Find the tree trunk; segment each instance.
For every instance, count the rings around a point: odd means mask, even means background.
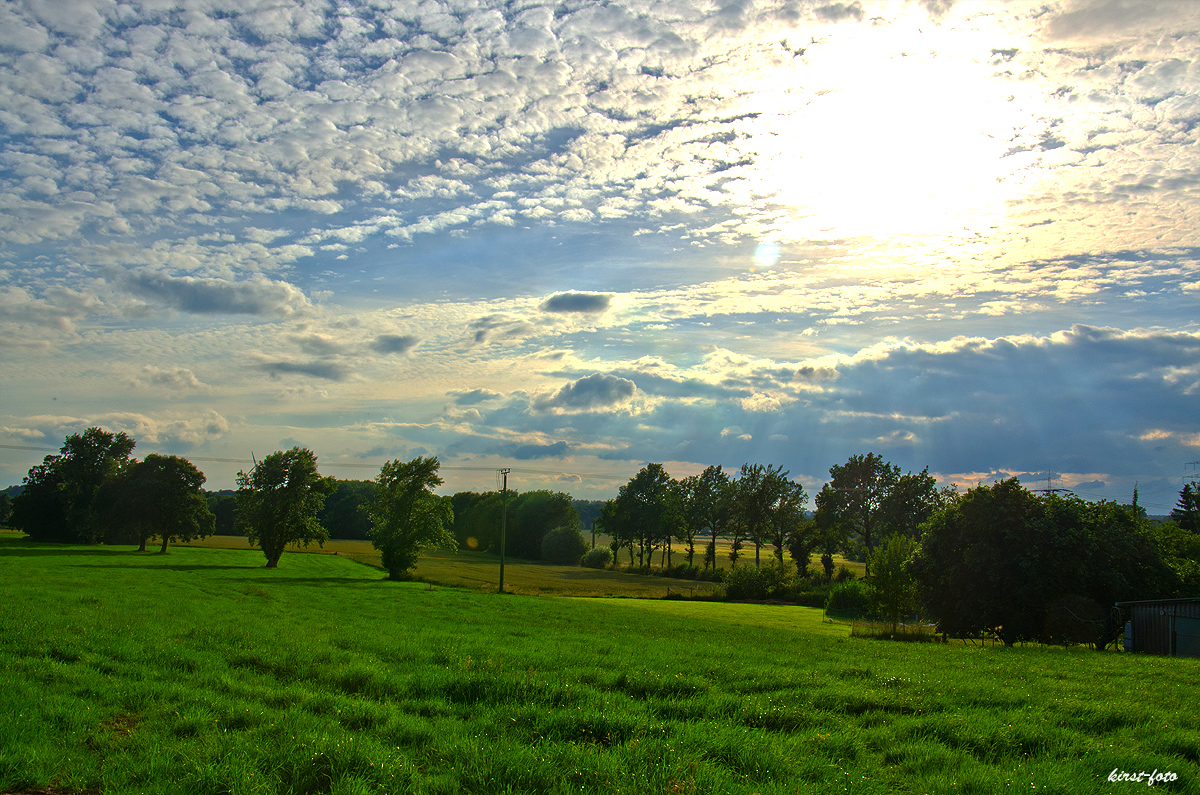
[[[143,537],[140,540],[140,545],[138,551],[142,552],[146,551],[147,538]]]
[[[169,536],[164,533],[162,540],[162,546],[161,544],[160,554],[166,554],[168,545]]]
[[[267,561],[266,568],[277,568],[278,561],[281,555],[279,554],[275,554],[267,557]]]

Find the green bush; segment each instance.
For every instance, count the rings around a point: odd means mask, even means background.
[[[848,611],[856,611],[863,615],[868,611],[870,604],[870,594],[865,583],[854,579],[836,584],[831,588],[825,606],[826,610]]]
[[[579,565],[582,557],[587,549],[587,545],[578,527],[561,526],[551,530],[543,537],[541,545],[541,557],[543,561],[563,565]]]
[[[734,568],[726,579],[726,592],[730,599],[748,599],[789,598],[793,579],[791,568],[773,557],[758,567],[747,565]]]
[[[834,578],[834,582],[839,584],[853,580],[857,577],[856,573],[844,565],[839,567],[839,568]]]
[[[590,568],[603,569],[613,562],[613,558],[612,551],[605,547],[597,547],[587,552],[583,558],[583,565]]]
[[[768,594],[768,587],[767,580],[761,569],[746,565],[733,568],[726,581],[726,593],[729,599],[766,599]]]

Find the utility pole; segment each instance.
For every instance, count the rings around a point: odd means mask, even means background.
[[[501,535],[500,560],[499,585],[499,593],[504,593],[504,578],[505,556],[506,534],[506,513],[507,491],[507,477],[510,471],[509,467],[498,470],[503,479],[502,494],[502,512]]]

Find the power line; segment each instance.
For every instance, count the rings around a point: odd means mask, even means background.
[[[509,468],[510,473],[529,474],[553,476],[570,476],[582,478],[626,480],[629,474],[607,473],[570,472],[529,468]],[[186,456],[190,461],[248,464],[255,464],[254,459],[243,459],[218,457]],[[330,467],[378,469],[382,466],[378,463],[336,462],[323,462],[320,467]],[[494,472],[496,467],[484,466],[441,465],[440,470],[465,471],[479,471]],[[59,453],[60,449],[6,444],[0,444],[0,448],[53,453]]]

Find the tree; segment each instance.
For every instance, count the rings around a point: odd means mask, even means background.
[[[541,559],[546,562],[562,565],[580,565],[581,560],[588,547],[578,526],[563,526],[551,530],[542,538],[541,553]]]
[[[82,543],[96,543],[103,538],[108,516],[105,502],[99,498],[102,488],[127,462],[136,443],[124,433],[111,434],[96,426],[66,438],[59,454],[45,457],[42,464],[32,467],[24,480],[25,490],[14,500],[11,524],[37,540]]]
[[[641,470],[626,484],[620,487],[617,497],[601,513],[602,526],[622,546],[630,546],[631,563],[635,544],[638,548],[638,566],[649,565],[649,557],[658,541],[673,536],[682,519],[682,507],[679,492],[674,486],[674,482],[660,464],[650,463]]]
[[[127,466],[115,480],[115,502],[120,523],[129,529],[139,544],[139,551],[145,551],[148,538],[161,537],[161,553],[166,553],[169,540],[186,541],[211,535],[215,529],[215,520],[201,487],[207,478],[189,461],[181,457],[150,454],[141,461],[136,461]]]
[[[1196,533],[1200,533],[1200,489],[1195,488],[1192,483],[1186,483],[1181,491],[1177,506],[1171,511],[1170,518],[1181,528]]]
[[[715,569],[716,553],[716,538],[727,531],[727,522],[731,508],[731,481],[720,465],[708,466],[701,474],[684,479],[681,491],[683,519],[692,529],[693,534],[707,529],[711,537],[705,553],[705,567],[711,564]],[[689,565],[692,561],[691,547],[689,544]]]
[[[928,520],[913,564],[924,602],[938,619],[943,631],[957,635],[993,630],[1008,646],[1019,640],[1089,642],[1102,649],[1120,628],[1107,620],[1113,601],[1148,599],[1171,594],[1179,588],[1179,580],[1166,563],[1145,521],[1127,506],[1051,496],[1040,498],[1023,488],[1016,479],[1011,479],[969,490]]]
[[[8,492],[0,492],[0,526],[7,525],[11,516],[12,510],[12,500]]]
[[[870,560],[872,573],[869,585],[879,610],[891,623],[894,635],[901,616],[909,612],[915,604],[917,593],[917,583],[910,571],[910,562],[917,546],[907,535],[897,532],[888,537],[884,545],[876,549]]]
[[[771,531],[771,539],[777,561],[783,561],[783,549],[796,534],[807,524],[807,520],[804,507],[808,499],[807,493],[799,482],[786,479],[788,473],[784,471],[779,476],[778,486],[774,491],[776,498],[768,513],[769,524]],[[807,566],[808,555],[805,555],[805,566],[800,568],[802,572]]]
[[[369,538],[370,522],[364,507],[369,503],[375,492],[375,482],[367,480],[349,480],[335,479],[336,489],[327,497],[317,519],[329,532],[330,539],[344,539],[365,540]]]
[[[383,564],[392,580],[399,579],[416,565],[419,552],[423,547],[438,545],[454,550],[458,547],[451,529],[454,518],[451,498],[435,495],[432,490],[444,482],[437,473],[440,465],[436,457],[418,457],[406,463],[397,460],[385,462],[376,481],[376,492],[368,510],[372,523],[371,538],[373,546],[381,552]]]
[[[865,455],[852,455],[844,465],[835,465],[829,469],[831,479],[817,496],[817,512],[824,524],[837,526],[845,536],[855,533],[861,535],[866,544],[868,559],[873,547],[873,532],[879,521],[881,509],[885,499],[900,476],[900,469],[873,453]]]
[[[261,547],[267,560],[267,568],[275,568],[288,543],[298,542],[305,546],[314,541],[321,545],[328,539],[328,532],[316,518],[326,497],[334,488],[333,479],[320,476],[317,470],[317,457],[308,448],[294,447],[290,450],[272,453],[257,463],[250,472],[239,471],[237,475],[237,524],[245,531],[250,543]]]

